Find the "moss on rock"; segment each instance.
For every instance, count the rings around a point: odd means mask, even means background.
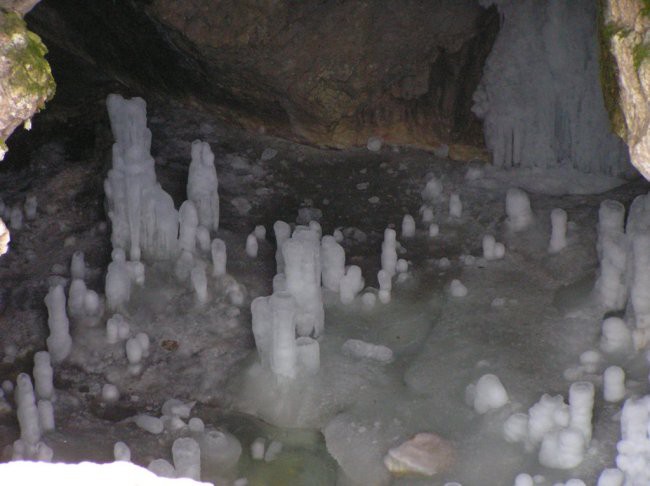
[[[17,126],[30,119],[34,113],[43,108],[46,102],[54,96],[56,85],[52,75],[50,66],[45,57],[48,51],[38,35],[28,30],[26,23],[17,12],[0,10],[0,161],[6,149],[5,140]]]
[[[600,64],[600,79],[604,102],[608,113],[612,131],[625,140],[627,136],[627,129],[623,112],[620,103],[620,92],[618,82],[618,74],[616,60],[611,52],[610,43],[612,38],[617,35],[626,35],[625,29],[612,22],[607,22],[605,14],[605,4],[606,0],[598,0],[598,29]]]

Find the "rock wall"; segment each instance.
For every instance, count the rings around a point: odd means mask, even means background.
[[[193,99],[220,116],[247,127],[314,144],[341,147],[364,145],[369,135],[380,135],[388,142],[433,147],[439,144],[482,145],[481,124],[471,112],[471,97],[480,79],[482,67],[498,31],[498,18],[495,9],[482,9],[475,0],[393,0],[381,1],[262,0],[254,2],[234,0],[171,0],[84,2],[69,0],[43,0],[28,16],[32,25],[46,40],[91,61],[130,87],[151,94]]]
[[[625,126],[621,130],[628,145],[632,163],[646,179],[650,180],[650,11],[647,6],[648,2],[637,0],[603,0],[603,31],[615,58],[618,83],[619,103],[624,115]]]

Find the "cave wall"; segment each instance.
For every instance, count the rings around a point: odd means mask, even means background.
[[[481,124],[471,111],[471,97],[481,77],[482,68],[500,26],[496,10],[481,8],[475,0],[389,0],[382,2],[333,0],[260,0],[255,2],[234,0],[172,0],[79,2],[72,0],[42,0],[27,17],[31,27],[49,43],[81,57],[143,95],[194,101],[222,118],[246,127],[314,144],[338,147],[364,145],[370,135],[379,135],[388,142],[430,147],[445,143],[455,147],[482,146]]]

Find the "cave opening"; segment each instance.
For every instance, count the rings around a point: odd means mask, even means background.
[[[650,66],[643,54],[650,21],[644,1],[459,0],[307,1],[114,0],[99,2],[0,0],[0,309],[0,477],[14,484],[162,483],[233,485],[649,485],[650,216],[645,83]]]

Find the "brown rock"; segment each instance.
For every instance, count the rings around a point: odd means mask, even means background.
[[[384,464],[392,474],[418,474],[430,476],[446,471],[452,466],[455,460],[455,450],[451,443],[432,433],[418,433],[414,437],[395,448],[390,449],[384,459]]]
[[[263,0],[255,2],[232,0],[154,0],[147,2],[81,2],[44,0],[29,14],[39,32],[63,48],[89,59],[131,86],[153,92],[193,98],[216,113],[243,126],[302,141],[338,147],[364,146],[369,136],[379,136],[387,143],[434,147],[442,143],[482,144],[481,126],[470,110],[471,96],[480,79],[482,67],[498,30],[498,17],[494,9],[483,10],[475,0],[405,0],[371,1]]]

